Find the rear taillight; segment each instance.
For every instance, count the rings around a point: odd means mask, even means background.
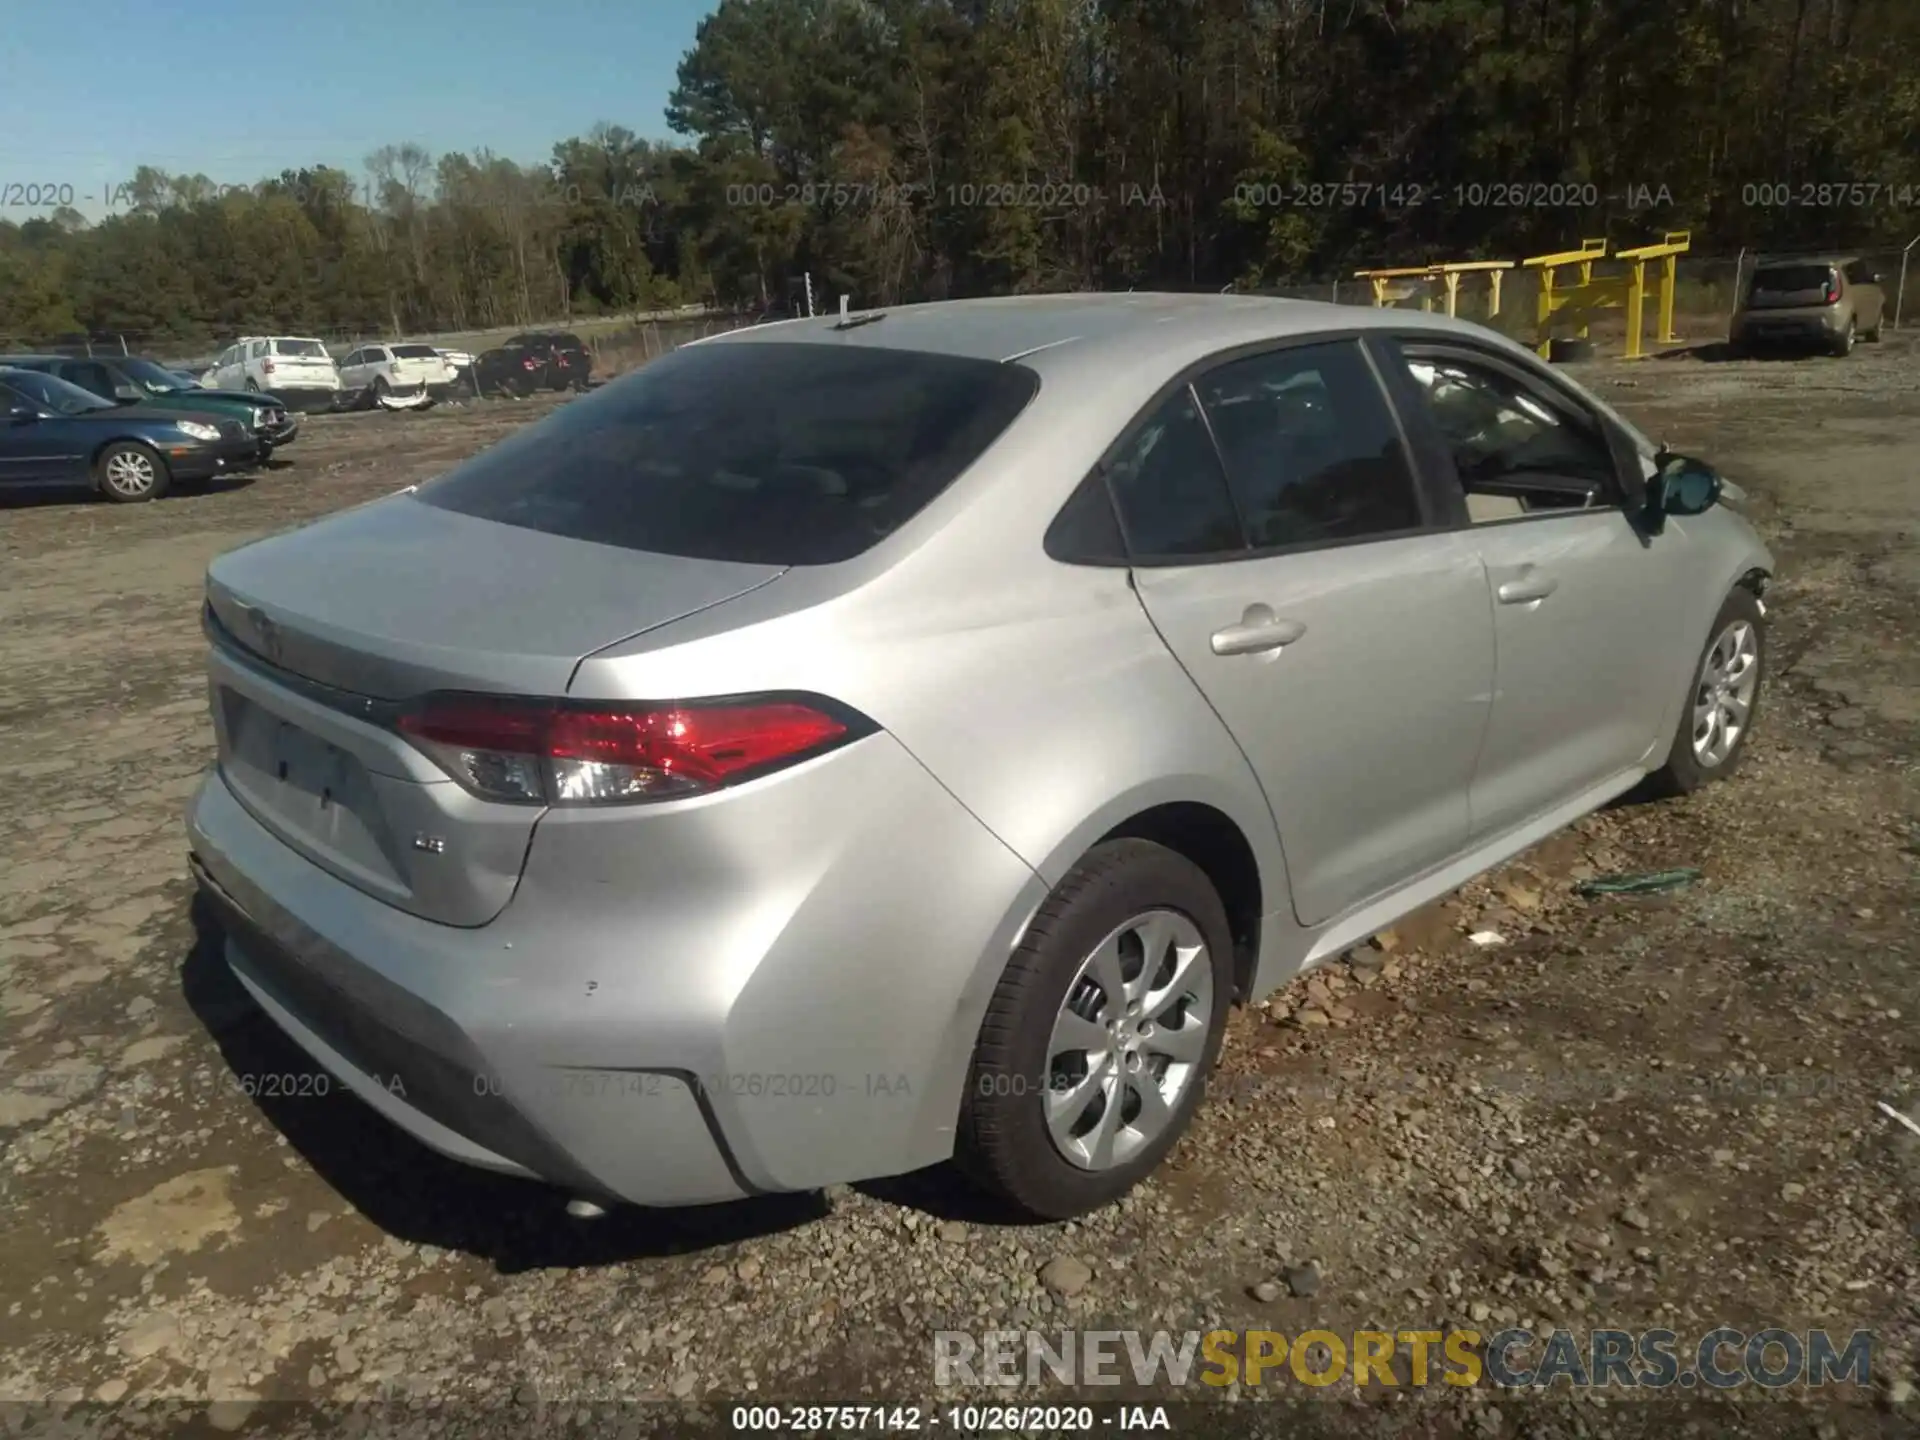
[[[855,713],[819,700],[772,697],[630,706],[562,704],[462,694],[432,696],[398,720],[399,731],[472,793],[504,803],[574,805],[644,802],[698,794],[727,786],[825,751],[869,731],[873,726]]]
[[[1837,304],[1841,297],[1840,287],[1837,281],[1829,281],[1824,298],[1824,304]]]
[[[528,371],[532,371],[538,369],[538,362],[533,358],[530,357],[523,360],[523,368]]]
[[[262,359],[261,366],[262,372],[268,374],[273,373],[275,367],[273,359]]]

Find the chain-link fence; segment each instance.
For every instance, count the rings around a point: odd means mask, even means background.
[[[1684,342],[1707,343],[1725,338],[1733,313],[1758,261],[1775,257],[1769,252],[1742,252],[1732,255],[1680,255],[1675,261],[1674,328]],[[1530,342],[1538,337],[1538,307],[1543,281],[1540,269],[1516,266],[1500,273],[1499,310],[1492,310],[1493,286],[1486,272],[1465,272],[1459,277],[1455,314]],[[1376,304],[1371,281],[1349,274],[1241,291],[1281,298],[1315,300],[1354,305]],[[1834,252],[1860,257],[1881,280],[1890,328],[1905,317],[1901,252]],[[1407,277],[1387,281],[1394,305],[1419,309],[1423,298],[1436,313],[1445,309],[1447,291],[1442,280]],[[1550,333],[1565,333],[1583,324],[1603,337],[1623,335],[1627,324],[1623,307],[1588,312],[1583,320],[1556,321]],[[1658,288],[1664,276],[1663,261],[1646,261],[1645,325],[1649,342],[1657,324]],[[1609,258],[1593,262],[1594,278],[1625,275],[1630,264]],[[1578,267],[1565,265],[1554,276],[1557,291],[1579,282]],[[1909,270],[1920,310],[1920,265]],[[1382,260],[1378,268],[1400,268],[1401,262]]]

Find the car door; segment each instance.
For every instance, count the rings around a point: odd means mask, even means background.
[[[1875,272],[1868,261],[1858,259],[1849,265],[1845,273],[1853,297],[1857,328],[1859,332],[1877,336],[1881,331],[1884,314],[1884,295]]]
[[[1318,925],[1437,866],[1464,849],[1469,835],[1468,789],[1487,717],[1493,677],[1491,622],[1484,572],[1468,536],[1441,531],[1372,363],[1355,338],[1321,338],[1223,360],[1174,392],[1121,442],[1107,474],[1141,601],[1161,636],[1232,733],[1259,779],[1281,835],[1299,921]]]
[[[339,370],[343,387],[347,389],[360,389],[367,383],[362,377],[361,370],[365,350],[353,350],[339,364]]]
[[[24,377],[19,385],[0,385],[0,439],[0,482],[12,484],[44,483],[84,477],[86,461],[83,444],[76,438],[74,423],[51,413],[42,396],[35,392],[34,377]],[[18,405],[30,407],[34,412],[32,418],[17,418],[10,412]]]
[[[1447,501],[1484,564],[1492,594],[1496,671],[1492,712],[1472,786],[1471,807],[1475,837],[1497,835],[1644,768],[1658,745],[1672,676],[1650,659],[1663,652],[1657,638],[1686,611],[1684,546],[1650,540],[1628,512],[1635,480],[1623,472],[1642,463],[1630,441],[1536,361],[1464,343],[1435,344],[1414,337],[1396,345],[1413,423],[1430,427],[1449,469]]]

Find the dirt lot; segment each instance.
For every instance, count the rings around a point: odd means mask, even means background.
[[[311,1399],[932,1398],[932,1329],[1004,1327],[1530,1328],[1873,1330],[1874,1395],[1806,1399],[1733,1391],[1714,1425],[1787,1434],[1912,1433],[1920,1317],[1920,1143],[1874,1107],[1920,1113],[1920,743],[1920,348],[1904,335],[1840,361],[1598,363],[1586,378],[1675,447],[1711,456],[1745,486],[1780,561],[1764,718],[1744,773],[1687,801],[1617,806],[1400,928],[1385,950],[1327,970],[1236,1022],[1215,1097],[1169,1170],[1116,1210],[1064,1228],[1007,1225],[940,1174],[710,1211],[566,1221],[552,1192],[463,1170],[418,1148],[346,1098],[276,1094],[313,1069],[235,989],[191,913],[180,812],[210,752],[195,614],[203,566],[228,547],[431,476],[556,401],[310,420],[287,465],[246,487],[130,508],[61,501],[0,509],[0,814],[0,1399],[220,1398],[222,1423],[244,1422],[250,1400]],[[1355,1398],[1319,1393],[1292,1433],[1331,1426],[1495,1435],[1590,1430],[1633,1410],[1658,1434],[1678,1431],[1678,1405],[1434,1390]],[[1679,866],[1702,869],[1698,883],[1658,895],[1580,899],[1578,878]],[[1510,943],[1482,951],[1464,936],[1489,927]]]

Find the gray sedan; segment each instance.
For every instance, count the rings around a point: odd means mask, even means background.
[[[1486,329],[1421,314],[1240,297],[1131,295],[975,300],[757,326],[693,344],[533,424],[436,481],[224,555],[209,570],[205,616],[219,757],[190,806],[195,873],[225,922],[227,963],[270,1016],[368,1105],[446,1155],[559,1185],[583,1208],[704,1203],[904,1172],[948,1159],[1032,1214],[1067,1217],[1114,1200],[1162,1161],[1199,1105],[1231,1008],[1268,992],[1645,780],[1682,792],[1732,772],[1750,736],[1765,659],[1763,598],[1773,562],[1711,467],[1658,449],[1594,396]]]

